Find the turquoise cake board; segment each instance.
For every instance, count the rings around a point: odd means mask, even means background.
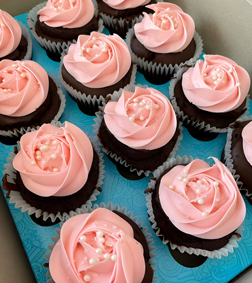
[[[114,205],[118,204],[122,207],[127,207],[127,211],[132,211],[134,216],[138,216],[138,221],[142,221],[144,226],[148,226],[148,232],[152,234],[154,241],[155,250],[156,272],[157,279],[153,283],[170,282],[204,283],[219,282],[227,282],[236,276],[249,266],[252,262],[252,243],[251,239],[252,225],[252,207],[245,198],[247,212],[245,220],[242,225],[245,229],[238,248],[234,248],[234,253],[229,253],[229,255],[220,259],[207,259],[201,266],[193,268],[184,267],[176,262],[171,255],[168,246],[164,245],[151,228],[147,213],[146,200],[146,196],[144,190],[148,188],[149,177],[134,181],[126,179],[119,174],[115,165],[104,155],[105,163],[105,175],[102,191],[94,203],[100,204],[103,202],[107,205],[110,201]],[[38,283],[44,283],[47,281],[45,263],[47,262],[44,256],[50,251],[46,247],[52,243],[51,237],[55,236],[55,228],[60,228],[59,224],[48,227],[42,227],[34,223],[27,213],[22,213],[21,209],[17,209],[6,199],[11,213]],[[195,139],[189,134],[186,128],[183,128],[183,138],[177,154],[181,156],[185,155],[199,158],[208,162],[208,157],[213,156],[220,159],[226,140],[226,134],[219,134],[214,140],[206,142],[202,142]],[[83,114],[79,109],[77,105],[69,96],[63,86],[62,89],[66,97],[66,107],[60,122],[68,121],[78,126],[89,136],[94,136],[93,129],[94,117]],[[33,46],[33,60],[37,62],[45,68],[50,75],[54,75],[58,80],[59,63],[49,59],[44,49],[43,49],[32,36]],[[158,86],[150,84],[144,79],[143,75],[137,72],[136,79],[136,83],[149,86],[157,89],[161,92],[169,97],[169,83]],[[0,159],[2,171],[9,155],[13,150],[13,146],[8,146],[0,144]],[[23,14],[15,18],[27,26],[26,20],[27,14]],[[250,109],[252,108],[250,100]],[[107,33],[107,29],[103,32]]]

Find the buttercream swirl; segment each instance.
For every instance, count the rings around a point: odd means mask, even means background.
[[[160,53],[173,53],[182,51],[188,46],[192,39],[195,31],[195,25],[193,19],[187,14],[183,12],[181,8],[176,5],[169,3],[160,2],[156,4],[148,5],[147,8],[151,9],[156,13],[152,14],[143,13],[144,15],[142,22],[135,24],[134,28],[135,34],[140,43],[144,45],[147,49],[153,52]]]
[[[92,0],[48,0],[46,6],[39,11],[37,15],[40,15],[40,21],[45,23],[47,25],[53,27],[76,28],[82,27],[86,25],[93,18],[94,14],[94,6]]]
[[[65,196],[73,194],[82,188],[86,182],[92,164],[93,156],[93,151],[91,143],[85,133],[73,124],[66,122],[64,127],[59,128],[53,125],[47,124],[43,124],[39,130],[27,133],[21,137],[20,144],[20,150],[15,157],[13,161],[13,166],[19,173],[26,188],[35,194],[43,197],[56,196]]]
[[[155,89],[151,88],[145,89],[137,86],[134,93],[129,91],[124,90],[117,103],[112,101],[107,103],[104,110],[104,118],[106,125],[109,130],[119,141],[128,146],[135,149],[146,149],[150,150],[159,148],[168,143],[175,133],[177,125],[177,121],[175,113],[167,97]]]
[[[198,60],[195,66],[189,69],[183,74],[182,81],[182,85],[184,93],[188,100],[199,108],[206,111],[211,112],[218,113],[231,111],[240,106],[245,99],[248,93],[250,85],[250,77],[246,70],[239,66],[233,61],[225,57],[218,55],[204,55],[204,61]]]
[[[0,8],[0,58],[5,56],[13,52],[18,46],[20,42],[22,34],[21,28],[18,23],[11,15],[4,11],[3,12]]]
[[[64,224],[61,229],[60,239],[53,249],[50,257],[49,266],[50,272],[55,282],[66,283],[79,283],[83,282],[98,283],[141,283],[144,276],[145,270],[145,264],[142,245],[134,239],[134,233],[132,227],[123,219],[108,209],[103,208],[99,208],[90,213],[78,215],[67,220]]]
[[[49,80],[47,72],[37,63],[33,61],[28,60],[24,62],[20,61],[14,61],[5,59],[0,62],[0,113],[4,115],[15,117],[19,117],[27,115],[35,111],[45,100],[48,94],[49,84]]]
[[[244,154],[247,160],[250,164],[252,167],[252,122],[250,122],[243,128],[242,132],[243,144],[243,148]]]
[[[183,232],[200,238],[209,239],[214,239],[223,237],[236,230],[245,218],[246,210],[245,204],[234,179],[226,166],[217,159],[213,158],[215,163],[211,168],[205,161],[197,159],[185,166],[181,165],[176,166],[163,176],[161,180],[159,195],[162,208],[171,221],[177,228]]]
[[[67,71],[78,81],[84,85],[91,88],[99,88],[113,85],[123,78],[129,70],[131,65],[131,57],[127,46],[123,39],[117,35],[107,35],[97,32],[92,32],[91,35],[81,35],[79,36],[76,44],[72,44],[69,48],[68,54],[63,59],[63,63]]]
[[[112,8],[118,10],[130,9],[135,8],[139,6],[143,6],[149,3],[152,0],[102,0],[103,2]]]

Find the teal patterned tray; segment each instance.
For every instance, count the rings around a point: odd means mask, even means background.
[[[148,232],[150,232],[154,241],[157,266],[157,279],[154,283],[169,282],[185,282],[196,283],[227,282],[244,270],[252,263],[252,243],[251,239],[252,225],[252,207],[246,200],[247,210],[247,214],[243,226],[245,228],[242,239],[239,243],[239,248],[235,248],[233,253],[219,259],[208,259],[201,266],[194,268],[187,268],[180,265],[173,259],[167,246],[163,244],[153,231],[148,219],[144,190],[148,187],[149,177],[136,181],[131,181],[124,178],[119,174],[115,165],[104,155],[105,163],[105,175],[103,188],[95,203],[99,205],[102,201],[107,205],[110,201],[114,205],[118,204],[122,207],[126,206],[128,211],[132,211],[134,216],[138,216],[138,221],[143,221],[143,225],[148,227]],[[43,227],[39,226],[33,222],[27,213],[23,213],[6,199],[34,273],[38,283],[43,283],[47,281],[46,274],[46,270],[43,265],[47,262],[44,257],[47,252],[48,254],[47,245],[52,244],[51,237],[55,235],[55,228],[59,228],[59,224],[49,227]],[[177,154],[181,156],[186,155],[200,158],[206,161],[209,156],[220,157],[225,144],[226,134],[219,134],[214,140],[207,142],[200,142],[192,137],[184,127],[183,132],[183,138]],[[63,88],[66,98],[66,108],[60,122],[68,121],[74,123],[90,136],[93,135],[93,117],[83,114],[78,108],[76,103],[71,99]],[[33,38],[33,60],[39,63],[47,70],[49,74],[58,78],[59,63],[53,61],[48,58],[45,52]],[[154,87],[169,97],[168,89],[169,83],[159,86],[152,85],[147,82],[141,74],[137,72],[136,82],[144,85],[148,85]],[[8,154],[13,150],[13,146],[7,146],[0,144],[0,160],[3,171],[3,166],[7,161]],[[27,26],[26,21],[27,14],[23,14],[16,17],[16,19],[22,22]],[[250,100],[250,110],[252,105]]]

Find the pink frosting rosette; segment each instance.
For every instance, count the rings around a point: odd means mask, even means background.
[[[0,62],[0,113],[4,115],[15,117],[19,117],[27,115],[35,111],[45,100],[48,94],[49,84],[49,80],[47,72],[37,63],[33,61],[28,60],[24,62],[22,61],[14,61],[5,59]]]
[[[55,282],[66,283],[70,282],[73,283],[87,282],[94,283],[124,283],[128,282],[137,283],[141,283],[145,273],[145,264],[142,245],[134,239],[134,233],[132,227],[123,219],[108,209],[102,208],[97,208],[92,213],[88,213],[75,216],[67,220],[62,226],[59,240],[52,251],[49,262],[49,267],[52,277]]]
[[[154,10],[155,14],[151,14],[143,13],[144,17],[142,21],[134,26],[135,35],[139,41],[141,43],[149,50],[153,52],[160,53],[173,53],[182,51],[188,46],[192,39],[195,31],[195,25],[193,19],[187,14],[183,12],[181,8],[176,5],[169,3],[162,3],[160,2],[156,4],[148,5],[147,8]]]
[[[143,6],[149,3],[152,0],[102,0],[103,2],[112,8],[117,10],[121,10],[135,8],[139,6]]]
[[[161,178],[159,195],[162,207],[165,213],[176,227],[183,232],[204,239],[215,239],[223,237],[236,230],[244,220],[246,212],[245,204],[234,179],[226,166],[217,159],[213,158],[215,163],[211,168],[205,161],[197,159],[185,166],[181,165],[176,166]]]
[[[250,164],[252,167],[252,122],[251,122],[247,124],[242,131],[243,144],[243,148],[244,154],[247,160]]]
[[[77,28],[81,27],[85,25],[93,18],[94,14],[94,6],[92,0],[48,0],[46,6],[39,11],[37,15],[40,15],[40,21],[45,23],[47,25],[53,27]]]
[[[126,44],[121,37],[115,34],[113,35],[107,35],[97,32],[92,32],[91,35],[81,35],[79,36],[76,44],[73,44],[69,47],[68,54],[64,56],[63,63],[67,71],[78,81],[90,88],[98,88],[110,86],[116,83],[124,77],[129,70],[131,65],[131,58],[130,53]]]
[[[210,112],[219,113],[231,111],[239,107],[245,99],[248,93],[250,86],[250,77],[246,70],[239,66],[233,61],[225,57],[218,55],[204,55],[204,61],[198,60],[195,66],[184,73],[182,79],[182,85],[184,93],[188,100],[202,110]]]
[[[13,52],[18,46],[20,42],[22,34],[21,28],[18,23],[11,15],[4,11],[3,12],[0,8],[0,58],[5,56]]]
[[[91,143],[85,133],[73,124],[66,122],[64,127],[59,128],[53,125],[47,124],[42,125],[39,130],[27,133],[21,137],[20,144],[20,150],[15,157],[13,161],[13,166],[19,173],[26,188],[35,194],[43,197],[56,196],[65,196],[73,194],[82,188],[86,182],[92,164],[93,156],[93,149]]]
[[[104,119],[107,127],[112,134],[122,143],[134,149],[145,149],[150,150],[162,147],[170,141],[176,131],[177,121],[175,113],[167,97],[155,89],[151,88],[145,89],[137,86],[134,93],[129,91],[124,90],[117,103],[112,101],[107,103],[104,110]]]

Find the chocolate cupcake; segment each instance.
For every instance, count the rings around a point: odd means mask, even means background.
[[[201,130],[215,132],[227,132],[228,126],[242,116],[246,116],[246,112],[248,105],[248,93],[250,85],[250,78],[246,70],[239,66],[233,61],[225,57],[217,55],[204,55],[204,61],[198,60],[195,66],[189,69],[183,68],[176,74],[175,79],[171,82],[169,90],[171,102],[179,118],[184,122],[185,126],[192,127]]]
[[[154,11],[154,14],[149,14],[145,13],[142,21],[134,25],[133,29],[130,29],[126,37],[127,43],[132,54],[133,61],[137,63],[138,70],[145,75],[146,80],[154,84],[162,84],[168,82],[176,70],[183,65],[194,65],[202,50],[202,42],[200,37],[195,31],[195,25],[193,20],[189,15],[185,13],[176,5],[169,3],[159,3],[147,6],[149,8]]]
[[[60,78],[61,82],[71,96],[78,104],[81,111],[92,116],[98,110],[98,106],[102,105],[107,97],[115,91],[118,91],[129,84],[133,84],[135,81],[136,68],[131,62],[130,54],[126,44],[118,35],[107,35],[93,31],[89,36],[83,35],[79,36],[76,44],[72,44],[69,49],[62,58],[60,70]]]
[[[38,130],[27,133],[20,139],[20,149],[15,148],[11,156],[10,163],[5,165],[6,169],[4,172],[3,183],[3,189],[7,191],[10,198],[10,203],[14,202],[17,207],[22,207],[23,212],[28,211],[28,215],[35,215],[38,219],[41,215],[43,222],[49,218],[53,223],[57,219],[63,221],[65,216],[70,212],[87,205],[91,206],[91,202],[94,201],[101,190],[103,175],[103,162],[102,155],[95,143],[92,144],[84,132],[73,124],[67,122],[63,126],[58,122],[57,126],[50,124],[44,124]]]
[[[123,282],[131,276],[136,283],[151,283],[155,278],[151,265],[155,264],[153,260],[154,255],[153,252],[154,248],[151,244],[150,234],[146,234],[147,228],[142,226],[142,223],[137,223],[137,217],[132,218],[132,213],[126,212],[126,209],[121,209],[117,206],[112,208],[111,202],[107,207],[102,203],[100,208],[96,204],[94,209],[88,208],[80,211],[80,213],[68,219],[62,226],[60,230],[56,229],[57,235],[52,238],[54,245],[49,247],[52,253],[45,255],[49,262],[49,271],[47,275],[51,275],[54,282],[79,282],[101,282],[105,283],[110,282]],[[63,259],[62,252],[64,253]]]
[[[65,104],[65,97],[55,78],[49,77],[46,71],[37,63],[33,61],[14,61],[5,59],[5,60],[0,61],[0,91],[2,95],[0,103],[0,142],[7,144],[15,144],[25,132],[42,125],[44,123],[48,123],[59,120],[64,110]]]
[[[179,157],[163,164],[164,165],[153,172],[154,176],[149,184],[150,187],[153,192],[147,196],[147,203],[149,218],[157,235],[161,237],[164,244],[170,243],[172,249],[178,248],[181,253],[186,252],[190,254],[202,255],[211,258],[216,257],[227,256],[229,252],[233,252],[233,248],[238,246],[236,242],[240,240],[242,227],[240,226],[245,218],[246,210],[246,206],[233,177],[226,166],[217,159],[213,157],[215,164],[211,166],[202,160],[183,157]]]
[[[102,20],[98,20],[97,4],[91,0],[57,1],[48,0],[47,3],[43,3],[36,6],[29,12],[27,20],[32,33],[41,46],[46,50],[49,57],[55,61],[60,61],[60,57],[63,50],[67,48],[71,43],[75,42],[80,34],[85,34],[89,35],[91,31],[102,31],[103,27]]]
[[[32,42],[31,37],[28,30],[22,23],[15,20],[11,15],[4,11],[0,9],[0,61],[4,59],[17,60],[30,60],[32,57]]]
[[[97,113],[97,117],[94,131],[99,139],[104,151],[111,159],[133,171],[137,170],[137,174],[140,175],[143,173],[147,175],[153,170],[159,166],[165,161],[175,155],[181,140],[182,136],[180,127],[173,109],[167,97],[155,89],[136,86],[131,87],[113,95],[111,100],[105,106],[102,113]]]
[[[115,33],[124,38],[128,30],[134,26],[134,24],[140,21],[142,17],[143,12],[151,13],[152,11],[145,6],[148,4],[156,3],[156,0],[125,0],[117,2],[110,0],[97,0],[98,4],[99,15],[102,17],[105,26],[111,34]]]

